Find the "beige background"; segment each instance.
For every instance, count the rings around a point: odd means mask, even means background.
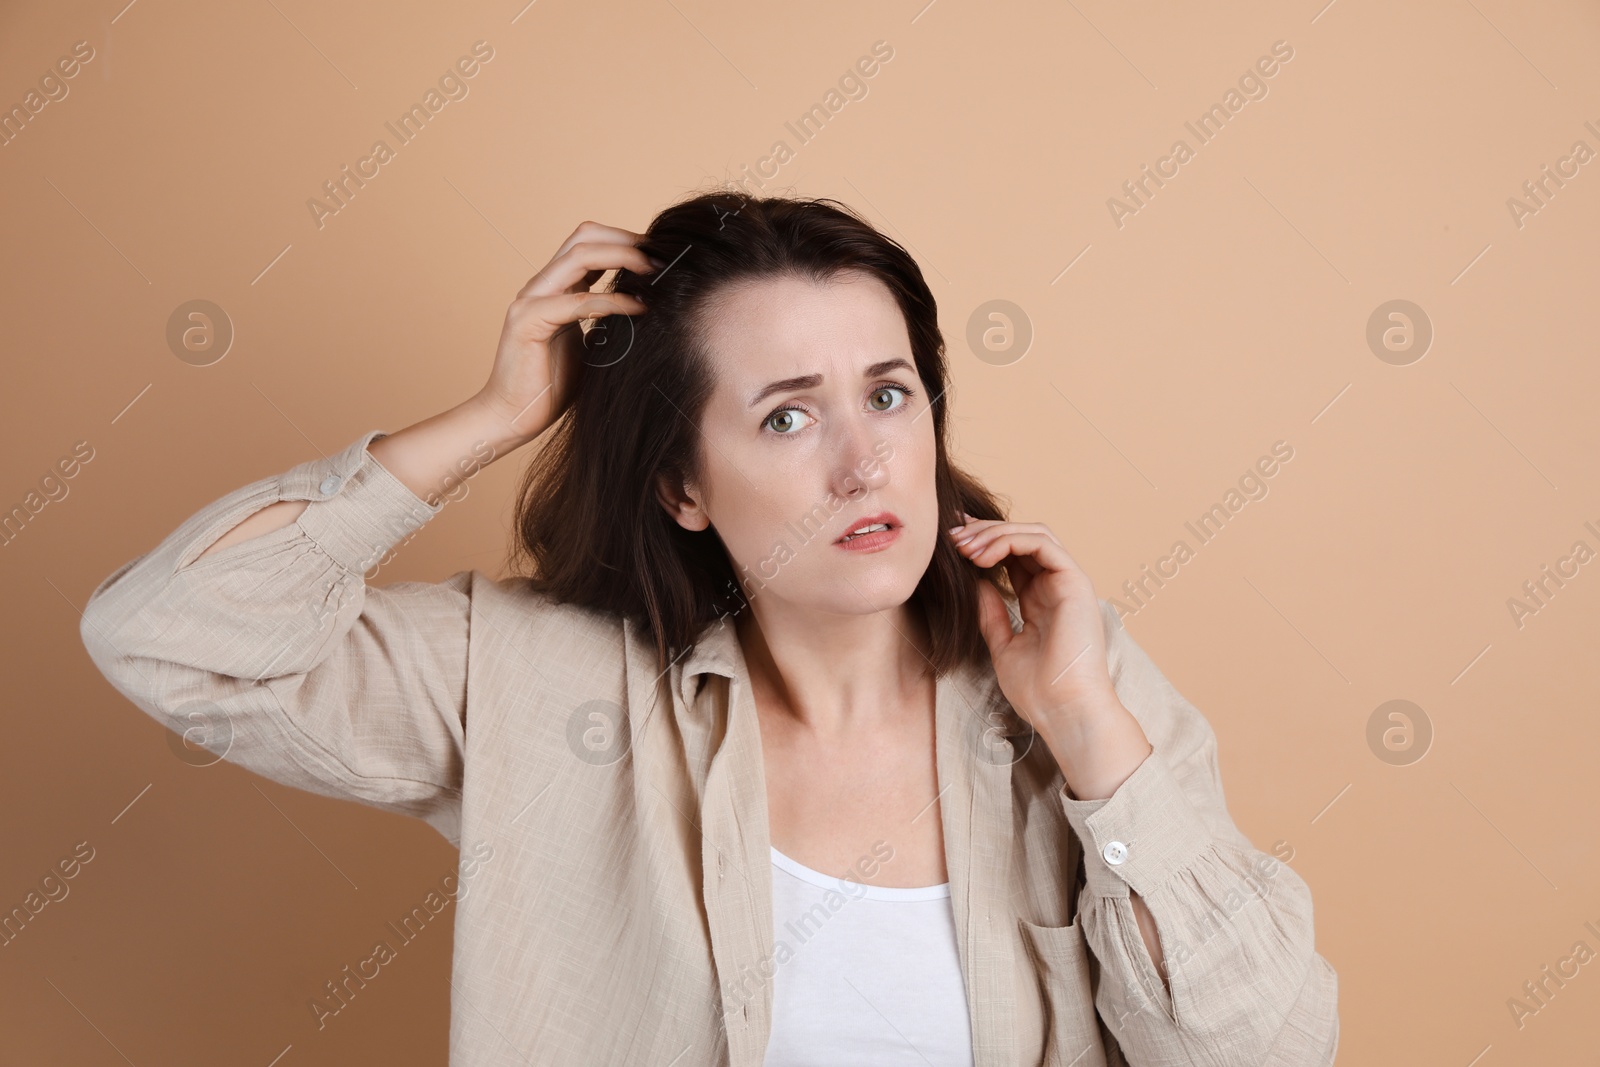
[[[1589,563],[1519,628],[1506,602],[1580,540],[1600,550],[1594,325],[1600,162],[1589,162],[1519,227],[1507,202],[1600,127],[1600,10],[1575,0],[1189,5],[900,3],[763,6],[691,0],[614,5],[199,3],[116,0],[0,7],[0,103],[9,110],[81,39],[96,54],[0,153],[5,371],[0,507],[18,505],[80,440],[94,456],[0,553],[6,623],[0,910],[12,909],[81,840],[95,855],[0,957],[0,1060],[29,1064],[445,1062],[450,929],[432,926],[319,1033],[307,1001],[455,866],[456,855],[424,824],[282,787],[225,764],[196,769],[175,756],[167,733],[104,683],[78,643],[78,610],[97,583],[215,497],[380,428],[394,431],[467,397],[485,379],[507,301],[584,217],[640,229],[666,203],[754,167],[781,138],[795,151],[766,189],[843,198],[913,250],[931,280],[950,348],[959,453],[1028,519],[1050,523],[1108,598],[1185,537],[1197,552],[1126,625],[1217,730],[1231,811],[1260,848],[1286,841],[1315,896],[1319,947],[1341,976],[1342,1063],[1568,1064],[1596,1049],[1600,963],[1590,962],[1520,1028],[1506,1002],[1600,927],[1600,856],[1595,847],[1600,563]],[[438,579],[465,568],[500,574],[520,454],[485,471],[377,580]],[[306,205],[480,39],[495,51],[456,99],[319,230]],[[178,359],[165,341],[169,315],[193,298],[220,304],[237,332],[226,358],[203,368]],[[1368,719],[1389,699],[1415,701],[1435,731],[1425,758],[1397,767],[1368,747]],[[1423,358],[1393,366],[1367,345],[1368,318],[1395,298],[1420,305],[1435,333]],[[1185,530],[1281,439],[1294,455],[1205,546]],[[981,360],[966,340],[973,314],[997,298],[1018,306],[1035,333],[1029,351]],[[1186,129],[1281,39],[1294,54],[1206,145]],[[788,128],[881,40],[894,54],[807,145]],[[1195,156],[1119,229],[1106,203],[1181,137]]]

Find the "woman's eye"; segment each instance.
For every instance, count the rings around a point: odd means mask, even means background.
[[[891,410],[898,405],[893,402],[892,394],[899,393],[904,397],[909,395],[909,391],[901,387],[895,386],[885,386],[873,393],[871,402],[877,410]],[[878,406],[878,401],[886,395],[891,397],[882,407]]]
[[[804,427],[800,420],[801,416],[810,417],[806,410],[796,407],[784,407],[773,412],[764,422],[764,426],[780,436],[794,436]],[[885,385],[870,394],[869,403],[876,412],[892,411],[903,405],[910,396],[914,395],[913,390],[904,386]],[[900,399],[896,400],[895,394],[900,394]]]
[[[767,425],[780,435],[793,435],[794,430],[800,425],[799,416],[805,413],[796,408],[783,408],[773,413],[767,420]]]

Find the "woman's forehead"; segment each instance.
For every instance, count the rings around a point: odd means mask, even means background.
[[[707,320],[707,336],[721,392],[723,388],[742,405],[772,381],[821,374],[824,389],[842,379],[854,384],[872,365],[898,356],[912,363],[909,339],[903,317],[888,289],[874,279],[819,283],[784,277],[743,286],[723,298]]]

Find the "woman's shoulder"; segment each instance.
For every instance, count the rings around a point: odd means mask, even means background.
[[[447,581],[458,583],[470,602],[470,644],[478,660],[532,662],[546,679],[583,677],[592,681],[630,676],[638,672],[655,679],[667,673],[659,668],[657,647],[647,622],[623,613],[578,602],[561,600],[525,576],[496,577],[478,570],[458,572]],[[710,668],[731,677],[734,640],[724,620],[706,623],[693,643],[672,661],[685,667],[702,660]],[[701,651],[699,660],[689,652],[697,646]]]
[[[537,631],[579,642],[590,640],[610,642],[620,639],[624,631],[622,615],[579,603],[561,601],[552,594],[540,589],[531,578],[516,575],[497,577],[478,570],[457,573],[450,581],[464,580],[474,606],[474,613],[488,625],[522,633]]]

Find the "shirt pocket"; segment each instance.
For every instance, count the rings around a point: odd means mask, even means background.
[[[1035,966],[1048,1017],[1043,1067],[1106,1067],[1107,1062],[1094,1001],[1093,977],[1090,968],[1090,952],[1081,924],[1077,921],[1064,926],[1044,926],[1018,917],[1025,946]]]

